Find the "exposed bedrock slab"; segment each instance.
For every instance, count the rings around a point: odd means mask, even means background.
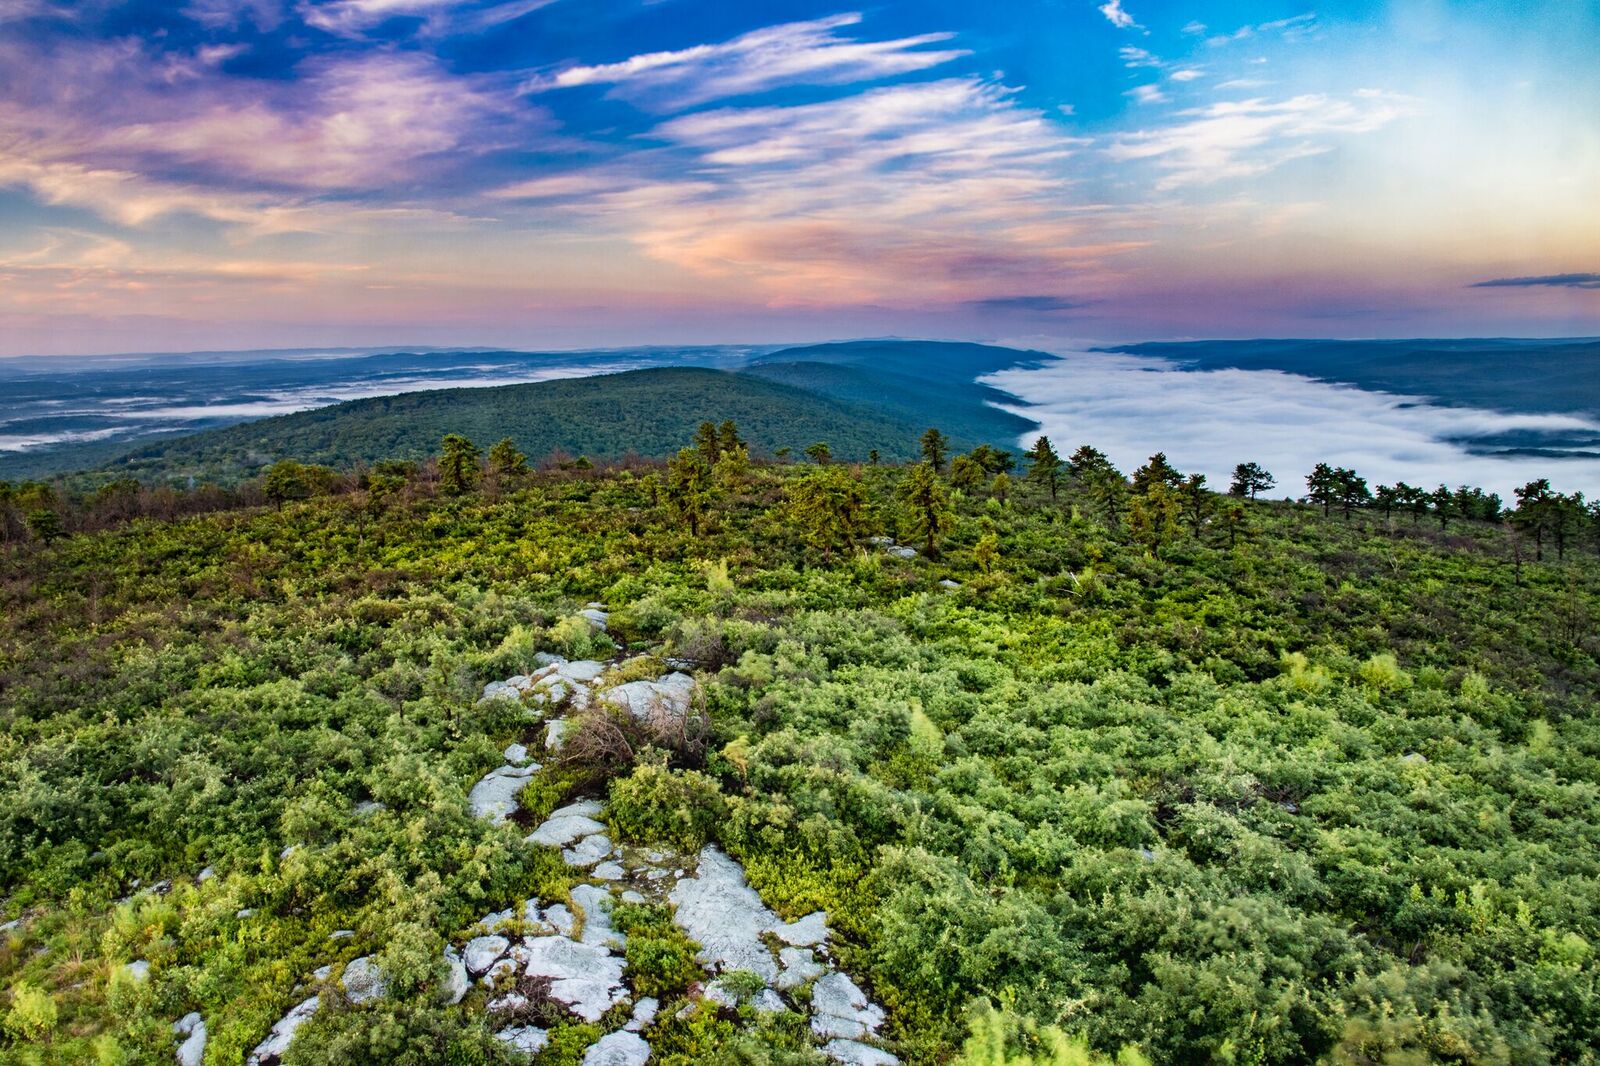
[[[749,970],[771,985],[779,976],[778,964],[760,936],[780,924],[776,916],[746,883],[742,868],[719,849],[709,845],[700,852],[697,876],[682,878],[671,890],[668,897],[676,906],[674,921],[703,946],[697,956],[703,965],[720,971]]]
[[[825,1038],[835,1037],[847,1040],[856,1040],[873,1035],[886,1019],[883,1010],[870,1002],[863,991],[844,973],[833,971],[818,979],[812,987],[812,1029],[819,1036]]]
[[[564,1004],[585,1021],[594,1022],[626,995],[622,982],[623,963],[603,947],[576,942],[558,935],[527,939],[529,958],[526,975],[551,978],[550,996]]]

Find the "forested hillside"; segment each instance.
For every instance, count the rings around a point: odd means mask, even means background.
[[[868,1050],[909,1063],[1072,1061],[1068,1035],[1125,1061],[1354,1064],[1595,1062],[1600,1019],[1600,653],[1595,522],[1573,499],[1534,485],[1510,515],[1470,494],[1377,501],[1352,470],[1311,471],[1313,504],[1255,502],[1267,472],[1242,464],[1235,494],[1217,495],[1157,457],[1129,478],[1094,451],[947,455],[939,435],[865,438],[849,450],[927,457],[918,464],[751,463],[745,422],[706,430],[671,462],[532,470],[509,448],[484,463],[459,439],[435,463],[313,476],[287,469],[274,496],[216,498],[188,518],[18,519],[12,495],[0,600],[0,1062],[172,1062],[179,1018],[204,1018],[207,1063],[238,1063],[294,1005],[320,999],[281,1062],[527,1062],[503,1035],[510,1016],[542,1034],[535,1063],[575,1063],[603,1033],[623,1042],[645,995],[660,1005],[642,1031],[656,1062],[821,1063],[821,981],[765,987],[760,975],[725,973],[714,995],[670,904],[618,906],[627,946],[620,1003],[589,1021],[560,1009],[548,984],[520,984],[514,1011],[476,983],[449,1002],[450,954],[488,912],[584,905],[594,879],[561,852],[525,838],[558,807],[592,797],[614,841],[674,860],[714,843],[785,923],[825,911],[830,956],[887,1015]],[[688,676],[699,726],[646,731],[603,695],[670,669]],[[554,669],[551,654],[597,663],[597,703],[558,712],[495,683]],[[543,759],[504,822],[475,816],[479,788],[513,761],[513,744]],[[381,993],[356,995],[356,962],[382,976]]]
[[[112,475],[157,483],[177,479],[234,484],[282,458],[333,465],[427,458],[443,435],[454,431],[481,440],[510,436],[525,453],[539,457],[562,451],[570,458],[617,459],[632,454],[655,458],[672,453],[703,419],[730,417],[738,421],[759,455],[798,449],[825,438],[843,455],[862,459],[880,440],[891,440],[889,456],[907,458],[918,427],[861,405],[834,401],[786,385],[725,371],[694,368],[661,368],[585,378],[490,388],[435,390],[360,400],[161,441],[136,450],[107,468]]]

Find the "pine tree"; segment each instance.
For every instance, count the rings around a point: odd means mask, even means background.
[[[678,517],[688,525],[691,536],[697,536],[710,505],[712,486],[712,469],[698,449],[685,447],[668,463],[666,493],[667,501]]]
[[[1229,493],[1235,496],[1246,496],[1253,500],[1257,497],[1258,492],[1270,491],[1276,483],[1272,475],[1256,462],[1241,462],[1235,467]]]
[[[491,447],[487,457],[487,464],[489,472],[497,477],[504,478],[518,477],[527,473],[527,457],[517,449],[510,437],[504,437]]]
[[[931,427],[924,432],[920,440],[921,453],[925,462],[929,463],[937,474],[942,468],[950,439],[936,428]]]
[[[953,521],[949,498],[931,463],[925,462],[912,466],[898,488],[898,498],[902,505],[902,525],[908,538],[924,545],[925,554],[931,558],[937,557],[938,539],[951,528]]]
[[[1053,502],[1057,499],[1062,463],[1051,442],[1047,436],[1040,435],[1026,454],[1030,464],[1026,477],[1028,481],[1048,488]]]
[[[831,449],[827,443],[819,441],[807,446],[804,451],[805,455],[818,465],[828,465],[831,461]]]
[[[480,449],[466,437],[458,434],[448,434],[441,440],[441,452],[438,462],[441,488],[448,494],[463,494],[478,481],[480,474],[479,461],[481,454]]]

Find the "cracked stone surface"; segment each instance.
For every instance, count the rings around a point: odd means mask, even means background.
[[[710,845],[701,851],[697,876],[677,881],[668,896],[676,906],[674,921],[703,946],[697,956],[701,964],[718,971],[749,970],[771,985],[779,975],[778,965],[760,935],[782,924],[746,883],[742,868],[719,849]]]
[[[621,950],[626,946],[626,937],[612,927],[611,920],[613,898],[608,890],[592,885],[579,885],[572,888],[571,895],[574,903],[581,910],[584,920],[580,939],[582,943],[595,946],[611,947]]]
[[[526,975],[551,978],[550,995],[586,1021],[594,1022],[627,994],[622,985],[623,963],[603,947],[575,942],[563,936],[556,935],[528,939],[527,944],[530,954]]]
[[[882,1009],[871,1003],[857,985],[845,973],[834,971],[820,977],[812,987],[812,1030],[823,1038],[833,1037],[855,1040],[874,1034],[886,1018]]]
[[[548,1043],[548,1033],[543,1029],[528,1025],[522,1025],[505,1029],[495,1033],[495,1037],[517,1050],[530,1055],[542,1050]]]
[[[475,977],[480,976],[487,972],[494,963],[504,955],[509,948],[510,942],[507,937],[496,935],[476,937],[466,944],[463,957],[468,973]]]
[[[594,833],[584,838],[572,847],[563,850],[562,855],[564,862],[571,866],[584,867],[592,866],[611,856],[614,849],[611,839],[603,833]]]

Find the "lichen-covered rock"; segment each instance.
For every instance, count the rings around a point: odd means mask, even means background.
[[[508,765],[520,765],[528,761],[529,755],[527,747],[520,743],[513,743],[504,748],[503,757]]]
[[[341,976],[341,983],[350,1002],[359,1004],[380,998],[387,994],[387,985],[376,962],[371,956],[364,956],[347,963]]]
[[[609,838],[604,833],[595,833],[584,838],[572,847],[564,849],[562,853],[563,859],[568,865],[582,867],[592,866],[611,856],[614,846]]]
[[[447,973],[440,990],[441,998],[451,1005],[460,1003],[470,988],[470,981],[464,961],[453,949],[447,948],[444,954],[447,969]]]
[[[564,904],[554,904],[544,909],[544,918],[560,935],[569,937],[576,926],[576,918]]]
[[[696,686],[694,679],[687,674],[676,672],[654,681],[635,681],[626,683],[606,691],[602,696],[605,701],[627,712],[638,721],[662,727],[676,726],[684,721],[692,710]]]
[[[173,1025],[174,1033],[183,1038],[176,1050],[176,1060],[179,1066],[201,1066],[208,1037],[206,1026],[199,1012],[190,1012]]]
[[[886,1051],[857,1041],[844,1039],[834,1039],[822,1048],[823,1054],[846,1066],[898,1066],[899,1061],[897,1057]]]
[[[612,1033],[602,1038],[587,1050],[582,1060],[582,1066],[644,1066],[650,1055],[649,1045],[636,1033],[625,1030]]]
[[[521,767],[504,766],[492,771],[473,786],[468,797],[469,806],[474,816],[489,819],[498,825],[518,809],[517,797],[531,775],[539,768],[536,763]]]
[[[605,832],[606,826],[596,819],[602,807],[597,801],[587,800],[571,804],[555,811],[532,833],[525,839],[529,842],[550,846],[566,846],[584,837]]]
[[[780,974],[777,963],[761,936],[783,924],[746,883],[741,866],[718,849],[710,845],[701,851],[696,877],[680,879],[668,895],[677,908],[673,919],[702,947],[697,956],[702,965],[722,971],[749,970],[771,985]]]
[[[825,943],[829,936],[825,912],[817,911],[793,922],[775,927],[772,931],[783,942],[795,947],[810,947]]]
[[[647,996],[638,1000],[634,1005],[629,1022],[624,1027],[625,1031],[638,1032],[650,1026],[654,1021],[659,1009],[659,1002],[656,998]]]
[[[471,976],[478,977],[486,973],[506,952],[511,944],[507,937],[497,935],[475,937],[465,945],[463,956],[467,971]]]
[[[253,1049],[246,1061],[247,1066],[275,1066],[287,1050],[296,1031],[313,1016],[320,1005],[320,996],[314,995],[295,1006],[273,1025],[267,1037]]]
[[[585,619],[598,632],[606,632],[609,618],[608,612],[591,606],[579,612],[579,616]]]
[[[526,944],[530,952],[526,972],[529,977],[548,977],[551,981],[549,994],[585,1021],[594,1022],[625,996],[622,980],[623,963],[600,946],[575,942],[563,936],[556,935],[528,939]]]
[[[783,969],[776,982],[778,988],[788,990],[800,987],[823,974],[826,970],[816,959],[812,951],[804,948],[794,947],[787,947],[780,950],[779,955]]]
[[[545,1030],[530,1025],[524,1025],[507,1028],[495,1033],[495,1037],[518,1051],[531,1055],[543,1050],[548,1043],[548,1036]]]
[[[626,942],[624,935],[612,927],[611,920],[613,898],[607,890],[593,885],[577,885],[571,891],[571,898],[583,915],[581,942],[590,945],[621,949],[625,948]]]
[[[863,991],[845,974],[834,970],[819,978],[812,987],[812,1029],[819,1036],[825,1038],[836,1037],[848,1040],[857,1040],[874,1034],[886,1019],[883,1010],[870,1002]]]

